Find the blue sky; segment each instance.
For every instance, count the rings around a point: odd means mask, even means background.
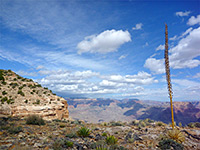
[[[142,100],[151,100],[168,101],[168,97],[167,86],[164,71],[164,41],[165,23],[168,23],[169,39],[169,52],[174,100],[176,101],[189,100],[200,100],[200,21],[200,1],[97,1],[85,1],[27,0],[29,1],[19,0],[14,1],[8,0],[0,0],[0,69],[11,69],[24,77],[31,78],[35,81],[52,90],[57,94],[66,97],[94,97],[115,98],[119,99],[128,98],[138,98]]]

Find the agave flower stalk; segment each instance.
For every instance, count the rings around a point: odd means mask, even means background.
[[[170,99],[171,112],[172,124],[172,128],[174,128],[174,116],[173,111],[172,96],[172,88],[170,74],[169,58],[168,55],[168,28],[166,23],[165,26],[165,62],[166,78],[168,86],[168,91]]]

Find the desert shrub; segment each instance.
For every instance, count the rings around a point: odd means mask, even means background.
[[[7,97],[3,97],[1,100],[1,103],[4,104],[4,102],[5,102],[9,99]]]
[[[81,137],[88,137],[90,134],[90,130],[89,129],[85,127],[81,127],[77,132],[77,135]]]
[[[178,125],[180,126],[178,127],[182,127],[182,123],[180,121]]]
[[[145,127],[146,125],[146,123],[142,120],[140,120],[138,126],[141,127]]]
[[[17,86],[19,85],[16,83],[11,83],[8,85],[12,86],[13,89]]]
[[[18,90],[18,94],[22,95],[20,96],[25,96],[25,94],[21,91],[23,90]]]
[[[66,141],[65,144],[67,147],[68,148],[72,148],[74,143],[71,141]]]
[[[12,99],[8,99],[7,102],[9,104],[13,104],[14,102],[14,100]]]
[[[29,116],[26,120],[26,124],[33,125],[45,125],[45,123],[43,119],[37,115],[33,115]]]
[[[192,122],[188,124],[188,127],[193,128],[195,127],[200,128],[200,122]]]
[[[23,78],[22,81],[25,81],[27,79]]]
[[[18,76],[17,75],[17,79],[22,79],[22,77]]]
[[[17,81],[17,79],[15,78],[12,80]]]
[[[71,124],[81,125],[83,123],[79,120],[74,120],[76,121],[71,121]]]
[[[1,69],[0,74],[0,81],[1,79],[3,83],[5,80],[3,76],[3,71]]]
[[[71,138],[77,138],[78,137],[76,133],[75,132],[71,132],[67,134],[64,136]]]
[[[162,126],[165,125],[161,122],[158,122],[157,121],[156,126]]]
[[[116,138],[112,135],[110,136],[108,136],[105,140],[108,145],[113,145],[117,143],[118,139]]]
[[[108,133],[104,132],[103,131],[102,136],[106,136],[105,137],[108,135],[106,134]]]
[[[23,101],[26,103],[28,103],[28,100]]]
[[[152,120],[148,118],[147,118],[143,121],[146,123],[154,123],[154,120]]]
[[[103,145],[99,146],[95,149],[98,150],[109,150],[109,146],[108,148],[106,145]]]
[[[12,134],[18,134],[18,133],[23,131],[21,126],[15,127],[16,126],[11,126],[8,130],[9,133]]]
[[[39,84],[35,86],[39,87],[43,87]]]
[[[6,95],[7,93],[8,92],[4,91],[3,90],[2,95]]]
[[[20,90],[24,87],[22,86],[20,86],[19,89]]]
[[[180,143],[178,143],[175,141],[171,139],[164,139],[166,140],[161,140],[159,143],[158,147],[162,150],[165,150],[173,148],[175,150],[183,150],[184,146]]]
[[[175,128],[176,129],[171,130],[167,132],[167,136],[168,138],[173,140],[179,143],[181,143],[185,141],[185,137],[183,133],[179,130]]]
[[[62,150],[63,149],[62,146],[63,143],[59,140],[56,140],[52,145],[53,150]]]
[[[59,126],[61,127],[59,128],[64,128],[66,125],[63,123],[62,122]]]
[[[38,99],[37,98],[36,102],[32,103],[35,104],[40,104],[40,100]]]
[[[8,84],[4,81],[1,83],[4,85]]]
[[[122,123],[113,121],[109,123],[111,124],[109,125],[114,126],[122,126]]]

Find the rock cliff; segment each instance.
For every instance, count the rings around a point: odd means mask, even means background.
[[[47,120],[58,119],[62,120],[63,119],[69,119],[68,105],[66,100],[52,93],[52,91],[47,88],[43,88],[40,84],[33,82],[33,80],[24,78],[18,75],[12,71],[10,70],[0,70],[0,115],[5,115],[16,116],[25,117],[32,114],[36,114],[41,116],[42,117]]]

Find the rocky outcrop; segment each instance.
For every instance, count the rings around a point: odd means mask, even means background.
[[[0,70],[3,77],[4,81],[0,81],[0,115],[15,116],[25,117],[29,115],[35,114],[40,116],[47,120],[58,119],[60,120],[65,119],[67,120],[69,118],[68,105],[66,100],[65,99],[55,95],[51,91],[46,88],[44,88],[39,84],[34,82],[30,79],[26,79],[21,77],[13,72],[12,71]]]

